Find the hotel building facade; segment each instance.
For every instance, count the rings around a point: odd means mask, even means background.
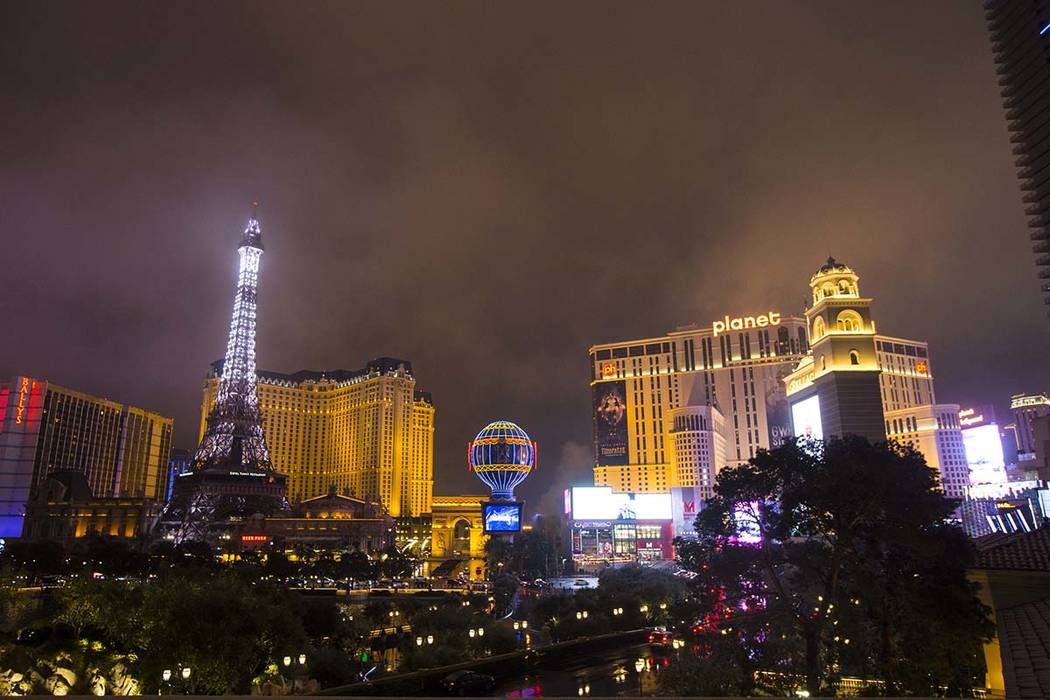
[[[937,404],[927,343],[877,334],[868,309],[871,300],[860,296],[856,273],[831,259],[810,281],[815,303],[800,317],[766,309],[754,316],[724,317],[705,327],[690,326],[658,337],[596,345],[590,348],[596,486],[609,486],[617,493],[658,493],[689,486],[701,500],[712,497],[715,477],[723,466],[744,463],[762,448],[775,448],[802,430],[793,413],[823,372],[838,371],[837,385],[852,387],[860,375],[845,373],[864,370],[859,401],[852,410],[863,419],[864,433],[878,439],[889,437],[912,445],[924,454],[929,465],[939,470],[946,493],[959,498],[965,493],[968,470],[959,429],[957,404]],[[842,425],[842,416],[826,414],[823,425]],[[834,323],[828,324],[826,309],[835,307]],[[814,356],[811,338],[821,345]]]
[[[166,491],[167,469],[173,423],[171,418],[63,387],[39,378],[15,376],[10,383],[0,385],[0,537],[21,537],[27,503],[43,490],[52,474],[71,471],[82,474],[93,497],[99,499],[130,499],[163,500]]]
[[[294,503],[326,494],[334,487],[338,493],[380,503],[391,517],[416,517],[431,511],[433,484],[433,444],[435,407],[428,393],[418,390],[410,362],[393,358],[377,358],[360,370],[302,371],[291,374],[257,371],[257,386],[264,432],[275,470],[288,476],[288,497]],[[201,434],[218,389],[222,361],[214,363],[204,382],[201,410]]]

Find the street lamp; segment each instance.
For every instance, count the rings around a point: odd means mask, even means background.
[[[428,635],[426,639],[426,641],[428,645],[432,645],[434,642],[434,636],[432,635]]]
[[[418,646],[422,646],[424,641],[422,637],[421,636],[417,636],[415,640],[417,645]]]
[[[188,680],[191,675],[191,668],[187,666],[187,667],[182,668],[181,672],[181,676],[183,680]]]
[[[306,663],[307,658],[305,654],[300,654],[298,658],[298,661],[300,665],[305,665]]]
[[[164,669],[162,673],[162,679],[164,682],[168,682],[171,678],[172,673],[170,669]]]
[[[484,628],[480,627],[477,630],[477,634],[479,637],[484,636]]]
[[[476,629],[472,627],[469,631],[469,637],[473,639],[476,635]]]
[[[292,660],[290,656],[284,656],[282,660],[284,666],[287,667],[291,665]]]

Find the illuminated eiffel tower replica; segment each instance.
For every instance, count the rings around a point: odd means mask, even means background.
[[[160,516],[156,533],[175,542],[194,541],[216,543],[246,519],[256,514],[275,515],[289,513],[286,476],[274,471],[263,434],[256,384],[255,329],[258,273],[263,247],[260,227],[254,211],[239,245],[240,268],[226,353],[216,400],[207,418],[205,431],[189,471],[176,477],[171,499]]]

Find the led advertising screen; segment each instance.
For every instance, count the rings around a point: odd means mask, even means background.
[[[670,493],[653,493],[637,494],[615,493],[607,486],[599,487],[575,487],[571,489],[572,519],[584,521],[629,520],[672,520],[673,514]]]
[[[1007,479],[1004,456],[998,427],[995,423],[991,423],[962,429],[963,442],[970,471],[970,484],[990,484],[1005,483]]]
[[[791,412],[794,436],[822,440],[823,438],[819,397],[815,395],[805,399],[791,404]]]
[[[594,433],[595,437],[595,458],[598,465],[605,466],[627,465],[628,459],[627,400],[624,380],[598,382],[592,388]]]
[[[491,502],[483,504],[483,529],[485,533],[510,533],[519,532],[521,528],[522,503],[510,502],[501,503]]]

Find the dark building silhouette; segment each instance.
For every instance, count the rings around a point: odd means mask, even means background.
[[[985,10],[1012,147],[1022,192],[1033,248],[1046,303],[1050,305],[1050,0],[985,0]]]

